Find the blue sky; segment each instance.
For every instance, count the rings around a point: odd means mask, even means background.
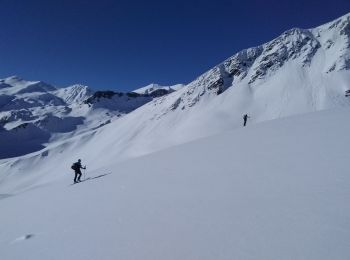
[[[176,1],[102,0],[97,1],[65,0],[57,1],[29,0],[25,1],[1,0],[0,47],[0,78],[15,75],[31,80],[42,80],[58,86],[64,86],[76,83],[82,83],[96,89],[131,90],[153,82],[163,84],[187,83],[241,49],[258,45],[270,40],[292,27],[308,28],[317,26],[350,12],[350,0],[311,0],[303,1],[295,0],[282,1],[268,0],[260,1],[254,0],[238,1],[224,0],[208,1],[180,0]]]

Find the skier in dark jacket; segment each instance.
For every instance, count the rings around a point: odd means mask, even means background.
[[[80,180],[82,175],[80,168],[81,169],[86,169],[86,167],[83,167],[81,164],[81,159],[78,160],[78,161],[73,164],[72,168],[75,172],[74,184],[75,183],[82,181]]]
[[[246,114],[243,115],[244,123],[243,125],[245,128],[248,118],[251,118]]]

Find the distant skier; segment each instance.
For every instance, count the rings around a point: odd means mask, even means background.
[[[247,123],[248,118],[251,118],[246,114],[244,114],[243,117],[244,122],[243,125],[245,127]]]
[[[71,168],[75,171],[74,183],[80,182],[81,180],[80,181],[82,174],[80,169],[86,169],[86,165],[84,168],[81,164],[81,159],[78,160],[78,161],[73,164]]]

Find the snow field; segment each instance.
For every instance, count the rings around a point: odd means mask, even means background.
[[[73,175],[62,175],[60,181],[43,185],[35,189],[0,200],[0,222],[2,226],[0,236],[0,259],[260,259],[348,259],[350,254],[349,240],[350,220],[350,210],[348,206],[350,177],[347,162],[350,124],[347,119],[349,110],[345,109],[310,114],[272,121],[206,138],[120,163],[107,165],[99,170],[87,172],[89,177],[99,177],[70,187]]]

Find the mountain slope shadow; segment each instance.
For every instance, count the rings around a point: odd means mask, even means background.
[[[50,133],[39,128],[31,123],[25,123],[9,131],[3,130],[5,129],[0,130],[0,138],[1,142],[0,151],[0,159],[2,159],[20,156],[29,153],[41,150],[45,147],[43,144],[49,141]]]

